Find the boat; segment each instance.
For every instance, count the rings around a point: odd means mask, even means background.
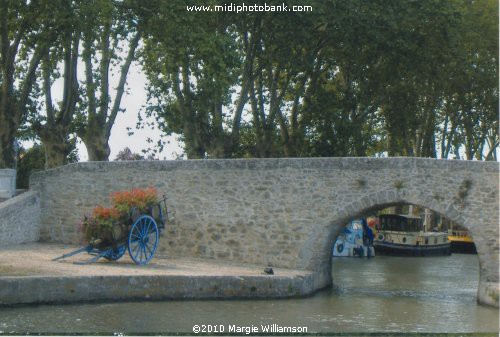
[[[451,255],[451,250],[450,242],[448,239],[448,233],[444,232],[426,232],[421,218],[416,216],[392,214],[379,215],[379,228],[375,236],[373,245],[377,254],[385,255],[408,256],[424,256]]]
[[[476,247],[472,238],[466,230],[458,230],[448,229],[448,239],[451,244],[451,252],[454,253],[473,254],[477,254]]]
[[[375,251],[372,244],[373,238],[372,230],[368,227],[365,219],[355,219],[348,224],[342,231],[335,242],[332,253],[334,257],[375,257]]]

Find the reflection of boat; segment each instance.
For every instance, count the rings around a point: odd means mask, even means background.
[[[371,231],[368,227],[363,219],[357,219],[350,222],[343,230],[335,242],[333,249],[333,256],[338,257],[349,257],[353,256],[364,257],[362,256],[369,257],[375,256],[375,251],[373,245],[369,242],[373,240],[373,234],[370,235]]]
[[[407,215],[385,214],[379,216],[380,229],[377,234],[374,241],[374,246],[377,254],[392,255],[424,256],[437,255],[447,255],[451,254],[450,247],[450,243],[447,238],[448,234],[443,232],[424,232],[421,218]]]
[[[467,231],[462,231],[449,229],[448,232],[448,239],[451,244],[451,253],[458,253],[475,254],[477,253],[475,245],[472,238]]]

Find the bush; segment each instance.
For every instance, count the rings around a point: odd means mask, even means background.
[[[45,152],[42,145],[35,144],[32,148],[25,149],[21,146],[18,153],[17,165],[17,169],[16,184],[17,188],[24,189],[29,188],[29,177],[32,172],[44,170],[45,166]]]

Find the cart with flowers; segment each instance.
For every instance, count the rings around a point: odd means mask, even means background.
[[[146,189],[135,189],[128,191],[114,192],[111,196],[112,207],[108,208],[97,206],[90,217],[85,216],[81,224],[80,228],[84,235],[84,239],[87,245],[72,252],[56,257],[54,261],[60,260],[81,253],[86,252],[93,256],[90,260],[74,263],[79,264],[88,264],[96,261],[101,258],[114,261],[120,259],[127,251],[133,261],[137,264],[146,264],[150,262],[154,255],[158,245],[160,235],[168,219],[168,214],[165,196],[159,201],[156,190],[152,188]]]

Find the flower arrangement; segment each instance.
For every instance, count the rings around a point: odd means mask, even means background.
[[[128,221],[133,212],[144,213],[148,213],[150,208],[158,202],[157,190],[154,188],[147,188],[145,189],[133,189],[129,191],[123,191],[115,192],[110,195],[110,199],[112,206],[108,208],[99,205],[95,207],[90,217],[85,217],[81,225],[81,230],[83,233],[85,242],[90,243],[99,242],[103,244],[112,244],[120,240],[127,231],[122,227],[130,225]]]
[[[120,213],[127,213],[133,208],[137,209],[140,213],[146,212],[148,208],[158,202],[157,191],[155,188],[148,188],[146,189],[133,189],[130,191],[123,191],[112,193],[110,198],[113,205]]]

